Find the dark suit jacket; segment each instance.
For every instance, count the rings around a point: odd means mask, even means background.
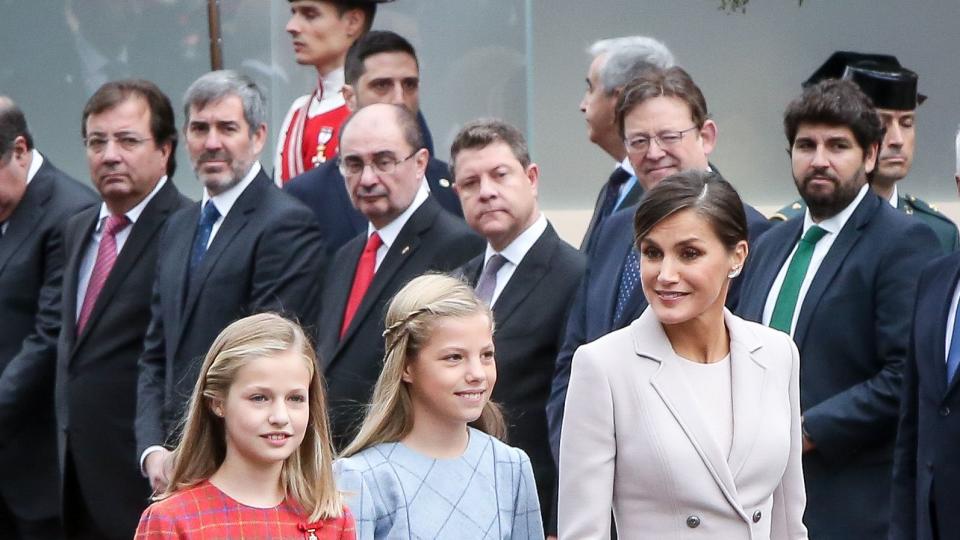
[[[64,262],[63,233],[66,220],[81,210],[96,203],[96,195],[45,160],[29,184],[22,199],[9,217],[7,230],[0,241],[0,374],[0,493],[7,506],[22,519],[38,519],[57,516],[58,480],[56,465],[56,440],[52,401],[53,373],[60,322],[60,295]]]
[[[550,224],[530,249],[512,275],[494,305],[497,381],[492,398],[503,407],[508,423],[508,443],[524,450],[530,456],[545,524],[549,523],[550,511],[556,484],[556,466],[550,453],[545,409],[557,355],[561,346],[570,305],[586,267],[586,257],[560,238]],[[463,274],[475,287],[482,271],[484,261],[482,253],[463,267]]]
[[[941,251],[936,237],[927,225],[901,214],[873,193],[868,191],[838,235],[819,268],[801,305],[793,336],[801,355],[801,404],[806,432],[817,448],[804,456],[805,483],[808,495],[805,519],[812,539],[886,538],[889,523],[892,456],[898,411],[901,373],[907,349],[918,270]],[[749,255],[738,311],[745,318],[760,322],[773,281],[801,235],[803,215],[770,229]]]
[[[201,210],[197,203],[171,216],[160,236],[160,249],[165,255],[159,262],[152,303],[152,316],[141,357],[136,428],[139,453],[150,446],[169,442],[196,382],[203,358],[215,338],[229,323],[248,315],[265,311],[275,311],[302,321],[314,321],[326,257],[316,222],[310,210],[277,188],[262,170],[234,203],[193,275],[188,275],[188,265]]]
[[[340,172],[336,160],[331,160],[290,180],[283,189],[312,209],[319,223],[328,254],[332,256],[336,251],[350,240],[367,230],[367,220],[352,204],[343,177]],[[458,197],[453,191],[449,167],[445,162],[431,158],[425,174],[431,193],[445,210],[462,219],[463,215]]]
[[[894,462],[893,511],[890,540],[934,540],[929,504],[935,500],[938,531],[942,539],[955,537],[960,531],[960,494],[956,491],[960,483],[960,393],[957,376],[947,385],[946,372],[945,336],[953,330],[946,327],[954,291],[960,278],[960,253],[954,253],[935,261],[921,273],[913,316],[913,324],[907,359],[904,367],[900,420]]]
[[[597,240],[602,224],[600,221],[600,213],[610,181],[607,180],[602,186],[597,197],[592,215],[580,246],[580,250],[588,254]],[[615,211],[622,210],[637,204],[642,196],[644,191],[639,182],[635,182],[624,198],[615,209]]]
[[[621,320],[615,322],[614,314],[619,288],[620,277],[627,256],[634,244],[633,220],[637,209],[635,205],[619,211],[610,216],[602,226],[593,251],[588,254],[587,269],[572,306],[562,347],[556,361],[556,369],[547,406],[551,446],[555,459],[559,459],[559,450],[563,411],[573,356],[577,348],[609,333],[624,327],[637,318],[648,305],[639,283],[628,300]],[[751,246],[772,224],[760,213],[751,206],[744,204],[748,227],[749,241]],[[734,280],[728,293],[727,305],[734,305],[740,279]]]
[[[356,267],[366,242],[365,232],[344,245],[335,255],[323,289],[322,312],[318,325],[318,349],[328,388],[328,407],[335,442],[339,450],[347,443],[362,419],[364,407],[368,402],[382,365],[384,352],[384,317],[387,304],[404,284],[427,271],[450,271],[465,263],[483,250],[483,242],[459,219],[444,211],[431,195],[410,217],[384,259],[342,339],[339,334]]]
[[[76,325],[79,271],[99,216],[99,205],[89,209],[69,220],[65,241],[67,256],[63,285],[62,329],[58,344],[55,393],[60,471],[65,471],[69,456],[87,508],[101,530],[115,538],[131,535],[143,510],[149,502],[150,486],[141,474],[135,448],[133,427],[136,408],[137,364],[150,316],[150,289],[154,280],[159,253],[157,240],[163,223],[174,212],[192,202],[180,194],[170,179],[148,204],[134,225],[99,296],[82,334],[77,336]],[[66,513],[80,501],[66,497],[63,502]]]

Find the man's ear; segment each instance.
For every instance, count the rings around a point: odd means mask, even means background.
[[[357,110],[356,93],[352,85],[344,84],[341,89],[341,92],[344,99],[348,108],[351,112],[355,112]]]

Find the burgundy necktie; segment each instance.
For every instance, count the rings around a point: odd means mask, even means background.
[[[117,253],[116,234],[130,224],[126,215],[112,215],[107,218],[101,238],[94,266],[90,277],[80,313],[77,322],[77,335],[81,333],[89,319],[97,299],[116,261]]]
[[[363,298],[373,279],[375,272],[377,250],[383,243],[379,235],[375,231],[368,239],[357,265],[352,286],[343,317],[342,326],[340,332],[340,339],[345,334]]]

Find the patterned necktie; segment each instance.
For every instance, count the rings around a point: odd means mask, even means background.
[[[344,336],[361,302],[373,279],[375,273],[377,252],[383,243],[378,233],[374,232],[368,239],[357,265],[350,293],[343,317],[342,325],[340,331],[340,339]]]
[[[192,249],[189,270],[191,274],[202,261],[205,255],[214,224],[221,216],[211,199],[204,206],[201,214]]]
[[[507,262],[506,258],[499,254],[494,254],[488,260],[479,279],[475,288],[477,296],[488,305],[492,305],[492,301],[497,284],[497,273],[503,266]]]
[[[814,224],[801,238],[787,269],[783,283],[777,297],[769,326],[790,334],[800,290],[808,269],[817,242],[826,234],[825,230]]]
[[[126,215],[112,215],[106,218],[92,273],[90,277],[77,323],[77,335],[81,333],[89,319],[97,299],[116,261],[117,253],[116,233],[128,226],[130,222]]]
[[[639,261],[637,250],[632,247],[629,251],[625,259],[623,268],[621,272],[613,321],[616,326],[620,326],[626,306],[636,288],[640,278],[639,267]]]
[[[960,306],[958,306],[958,310],[955,316],[954,325],[952,331],[952,337],[946,364],[947,382],[948,388],[960,366]]]

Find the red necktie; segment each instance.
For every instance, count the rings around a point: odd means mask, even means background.
[[[340,339],[345,334],[362,300],[374,277],[377,251],[383,242],[375,231],[369,238],[360,257],[355,273],[353,282],[347,304],[344,313],[342,326],[340,332]]]
[[[124,215],[112,215],[107,218],[99,245],[95,263],[90,277],[77,323],[77,335],[81,333],[89,319],[97,299],[116,261],[117,253],[116,234],[125,227],[129,225],[129,219]]]

